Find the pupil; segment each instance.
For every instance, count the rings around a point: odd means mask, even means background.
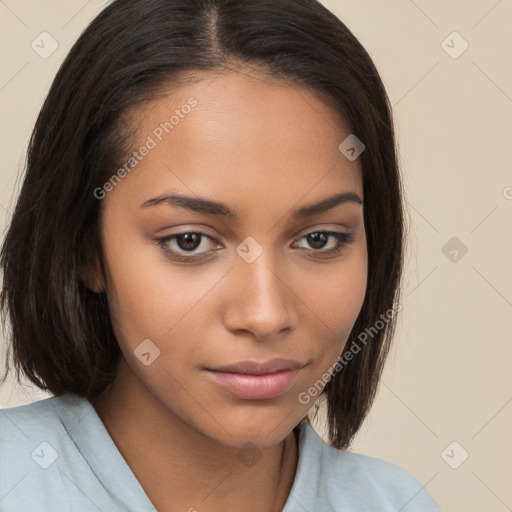
[[[315,233],[313,234],[308,235],[308,238],[313,241],[311,242],[307,242],[314,248],[318,249],[322,248],[325,244],[326,243],[327,235],[323,233]],[[320,245],[315,245],[319,243],[320,241]]]
[[[195,249],[199,245],[199,241],[201,236],[195,233],[186,233],[188,234],[180,235],[176,240],[179,247],[184,250],[191,250]],[[179,242],[184,240],[184,244],[183,242]]]

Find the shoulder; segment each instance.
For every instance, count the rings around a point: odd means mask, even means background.
[[[349,510],[353,512],[370,510],[412,512],[441,512],[438,506],[422,484],[406,470],[396,464],[371,456],[337,449],[326,444],[311,426],[307,423],[302,441],[303,454],[307,459],[309,466],[318,466],[307,469],[316,473],[316,494],[324,496],[327,504],[339,504],[333,510]]]
[[[57,397],[53,397],[15,407],[0,409],[0,434],[2,442],[2,455],[5,450],[19,448],[28,449],[29,440],[44,437],[47,441],[54,440],[60,440],[66,433],[63,416],[69,417],[80,414],[84,409],[83,405],[84,399],[76,395],[68,394]]]
[[[62,427],[62,425],[54,403],[60,399],[53,397],[23,405],[9,408],[0,409],[0,432],[2,443],[2,456],[7,450],[11,450],[22,447],[27,448],[29,439],[42,435],[47,435],[53,438]]]
[[[5,479],[0,479],[0,497],[9,491],[5,486],[18,483],[10,480],[16,476],[29,481],[34,472],[41,477],[47,477],[53,473],[56,459],[65,457],[67,445],[70,441],[67,431],[69,427],[60,415],[67,417],[78,416],[82,406],[82,398],[74,395],[63,395],[65,396],[48,398],[20,406],[0,409],[0,473],[9,477]],[[20,482],[22,487],[25,482]]]
[[[8,512],[22,510],[30,510],[34,512],[49,510],[72,511],[76,502],[80,506],[79,510],[90,510],[92,505],[87,496],[93,496],[94,489],[88,485],[91,480],[90,470],[83,461],[72,434],[74,429],[90,412],[87,401],[81,397],[73,394],[66,394],[15,407],[0,409],[0,499],[0,512]],[[119,510],[113,506],[112,510]]]
[[[411,474],[403,468],[393,463],[377,458],[358,453],[348,452],[325,446],[330,454],[331,463],[326,466],[333,468],[328,477],[334,494],[339,487],[340,479],[350,482],[352,487],[361,489],[374,506],[386,504],[388,510],[399,510],[403,512],[415,511],[420,512],[437,512],[441,510],[422,484]],[[357,499],[360,500],[360,493],[358,493]]]

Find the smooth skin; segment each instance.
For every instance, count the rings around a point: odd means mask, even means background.
[[[166,95],[129,114],[129,121],[137,130],[136,150],[151,136],[158,143],[102,201],[101,236],[106,277],[94,272],[88,283],[92,290],[107,292],[113,325],[123,356],[116,381],[92,404],[157,511],[282,511],[295,477],[298,458],[297,441],[292,431],[312,406],[318,395],[305,405],[297,396],[311,388],[338,359],[363,303],[367,281],[367,247],[362,204],[350,200],[321,213],[296,219],[291,212],[336,194],[351,192],[363,199],[361,162],[348,160],[337,148],[351,131],[325,98],[310,89],[279,83],[248,68],[196,75],[194,80],[168,90]],[[264,362],[277,357],[296,360],[304,364],[292,388],[271,399],[240,399],[216,384],[204,369],[246,360]],[[222,202],[237,214],[236,218],[203,213],[164,203],[148,207],[140,206],[151,198],[171,193]],[[159,142],[153,134],[156,128],[192,97],[198,104]],[[235,251],[250,236],[264,251],[250,264]],[[161,352],[147,367],[136,354],[137,347],[148,338]],[[326,253],[339,245],[335,237],[315,235],[320,229],[352,235],[352,240],[337,253]],[[158,240],[169,235],[202,232],[213,238],[174,238],[159,245]],[[164,247],[179,253],[174,258]]]

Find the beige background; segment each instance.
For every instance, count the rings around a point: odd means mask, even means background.
[[[394,106],[411,224],[411,237],[399,333],[372,411],[352,450],[387,459],[407,469],[423,483],[445,512],[500,512],[512,509],[512,435],[511,319],[512,315],[512,171],[512,1],[352,0],[324,0],[325,4],[350,27],[370,53],[381,73]],[[84,27],[106,3],[99,0],[0,0],[1,33],[0,125],[0,222],[5,232],[18,184],[16,180],[35,118],[58,66]],[[10,407],[47,397],[29,386],[19,388],[11,382],[0,387],[0,407]],[[49,32],[60,46],[48,59],[42,59],[30,46],[43,30]],[[465,255],[453,245],[443,248],[453,236],[468,248]],[[451,467],[460,463],[466,452],[470,455],[456,470]]]

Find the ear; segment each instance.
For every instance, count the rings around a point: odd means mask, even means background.
[[[80,279],[86,287],[95,293],[102,293],[106,291],[105,281],[103,271],[98,257],[94,256],[92,263],[81,269],[80,274]]]

